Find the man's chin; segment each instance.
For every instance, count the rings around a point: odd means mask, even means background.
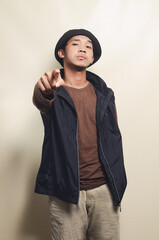
[[[74,65],[78,68],[85,69],[89,67],[90,65],[91,64],[87,64],[80,62],[82,63],[76,64]]]
[[[71,66],[72,69],[78,71],[82,71],[86,70],[88,66],[87,66],[83,64],[75,64]]]
[[[82,63],[77,63],[71,64],[73,63],[69,64],[68,63],[68,67],[73,70],[82,71],[87,69],[90,65],[89,63],[89,65],[81,62]],[[64,67],[65,69],[65,65],[64,63]]]

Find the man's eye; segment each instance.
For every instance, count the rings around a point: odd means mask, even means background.
[[[91,49],[93,47],[89,46],[87,46],[85,47]]]
[[[75,46],[79,44],[76,43],[71,44]]]

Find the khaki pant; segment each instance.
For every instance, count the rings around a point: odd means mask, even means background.
[[[114,240],[119,240],[119,211],[117,206],[116,208],[113,204],[109,189],[106,184],[91,190],[84,190],[80,191],[80,196],[78,205],[68,203],[58,199],[58,198],[50,196],[49,199],[50,221],[51,227],[51,236],[52,240]]]

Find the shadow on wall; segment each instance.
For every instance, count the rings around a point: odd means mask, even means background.
[[[25,127],[24,129],[25,133],[22,135],[26,137],[21,140],[24,141],[23,148],[22,154],[19,161],[23,160],[25,166],[22,167],[23,176],[20,178],[25,180],[25,187],[24,191],[21,187],[21,192],[25,195],[22,199],[22,210],[20,211],[20,215],[17,232],[18,240],[50,240],[50,227],[48,205],[48,196],[34,193],[34,190],[36,178],[40,163],[41,159],[41,149],[40,144],[41,146],[43,136],[42,123],[38,113],[32,115],[27,124],[27,129],[30,130],[26,132]],[[26,138],[26,142],[25,142],[25,138]]]
[[[49,220],[48,205],[48,196],[44,196],[40,195],[34,193],[34,189],[35,181],[38,169],[36,162],[39,164],[39,161],[35,161],[35,157],[29,157],[24,149],[18,146],[18,148],[13,147],[11,151],[9,148],[9,153],[10,157],[7,159],[7,163],[1,172],[0,190],[1,190],[0,196],[1,200],[0,208],[1,216],[0,224],[1,232],[0,230],[1,239],[6,240],[49,240],[50,238]]]
[[[29,180],[29,189],[28,193],[27,202],[22,214],[19,226],[19,234],[22,238],[23,239],[32,240],[30,239],[37,240],[49,240],[50,238],[50,227],[49,222],[48,201],[48,196],[36,194],[34,191],[35,180],[37,172],[32,172],[32,173]]]
[[[41,123],[41,119],[39,119],[39,114],[31,115],[31,118],[27,124],[29,130],[28,133],[23,134],[23,136],[26,136],[26,143],[23,144],[24,150],[20,159],[23,158],[23,162],[25,162],[25,166],[23,166],[23,176],[20,178],[25,180],[25,185],[26,189],[20,191],[25,193],[22,200],[22,209],[20,215],[17,235],[21,237],[17,240],[50,240],[50,224],[49,220],[48,201],[48,196],[34,193],[34,190],[36,178],[40,163],[41,159],[41,147],[40,147],[43,135],[43,131],[38,129],[42,129]],[[28,141],[29,138],[29,143]]]

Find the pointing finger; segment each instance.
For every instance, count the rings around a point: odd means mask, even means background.
[[[61,70],[57,69],[55,71],[54,69],[53,75],[53,79],[57,80],[57,79],[60,75],[60,71]]]

